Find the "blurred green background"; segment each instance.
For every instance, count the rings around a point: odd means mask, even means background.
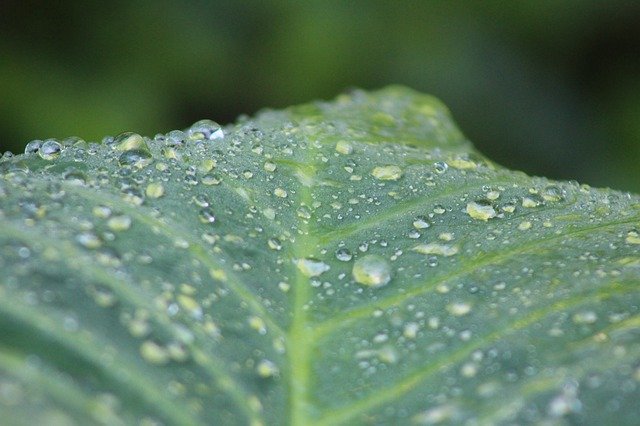
[[[315,99],[329,99],[352,86],[371,89],[397,82],[437,96],[448,105],[461,128],[480,150],[501,164],[533,174],[640,192],[640,2],[612,0],[460,1],[189,1],[42,2],[3,0],[0,4],[0,151],[21,152],[29,139],[77,135],[91,141],[129,129],[148,135],[184,127],[204,117],[228,124],[240,113],[252,114],[263,107],[282,107]]]

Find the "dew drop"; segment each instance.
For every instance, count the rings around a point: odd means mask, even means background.
[[[346,262],[350,261],[353,257],[351,252],[348,249],[344,248],[339,248],[335,253],[336,258],[341,261]]]
[[[637,231],[633,230],[628,232],[625,241],[628,244],[632,244],[637,245],[635,244],[640,244],[640,233]]]
[[[86,248],[90,249],[94,249],[98,248],[103,244],[99,237],[94,234],[90,232],[84,232],[77,235],[75,239],[78,243]]]
[[[375,178],[379,180],[388,180],[393,181],[397,180],[401,178],[403,174],[401,168],[395,165],[389,165],[385,166],[380,166],[376,167],[371,171],[371,175]]]
[[[282,188],[276,188],[274,191],[274,195],[275,195],[280,198],[286,198],[288,195],[287,191]]]
[[[202,223],[206,223],[210,224],[214,223],[216,219],[215,214],[211,208],[207,207],[202,209],[201,209],[199,213],[199,218]]]
[[[329,270],[330,266],[323,262],[317,259],[313,258],[305,258],[301,259],[297,259],[295,262],[297,267],[304,276],[311,277],[316,277]]]
[[[160,183],[158,182],[154,182],[148,184],[145,192],[148,198],[159,198],[163,196],[165,192],[164,186]]]
[[[353,146],[348,142],[343,140],[336,142],[335,151],[340,154],[347,155],[351,154],[353,151]]]
[[[423,216],[418,216],[414,219],[413,223],[413,227],[418,230],[420,230],[428,228],[432,225],[431,224],[427,217]]]
[[[113,143],[116,149],[120,151],[124,151],[139,150],[148,151],[149,149],[142,136],[136,133],[132,132],[125,132],[120,134],[114,138]]]
[[[354,262],[352,273],[353,278],[357,283],[374,288],[381,287],[389,283],[391,279],[391,268],[388,262],[383,257],[376,255],[365,255]]]
[[[457,246],[452,246],[443,244],[433,243],[426,244],[422,244],[415,246],[412,250],[418,253],[428,255],[438,255],[448,257],[456,254],[460,251]]]
[[[477,201],[469,202],[466,207],[466,212],[471,218],[484,221],[488,221],[490,218],[494,218],[497,214],[493,206],[488,202],[483,200]]]
[[[214,185],[218,185],[221,183],[222,179],[219,174],[215,173],[211,173],[213,174],[207,174],[202,177],[202,183],[205,185],[209,186]]]
[[[114,231],[123,231],[129,229],[132,221],[130,217],[126,215],[121,215],[112,217],[108,220],[107,224],[110,229]]]
[[[275,376],[279,374],[279,370],[277,366],[271,361],[266,359],[262,359],[256,366],[256,371],[261,378],[267,378]]]
[[[38,152],[44,141],[40,140],[33,140],[26,144],[24,152],[26,154],[32,154]]]
[[[141,344],[140,349],[140,354],[144,360],[151,364],[158,365],[163,365],[167,364],[170,358],[168,351],[164,348],[151,340],[147,340]]]
[[[281,241],[277,238],[273,237],[275,238],[270,238],[267,243],[270,249],[278,251],[282,249],[282,245]]]
[[[471,312],[471,306],[469,303],[463,302],[455,302],[450,304],[446,306],[446,308],[449,313],[455,316],[462,316],[466,315]]]
[[[43,142],[43,143],[37,152],[40,157],[45,160],[53,160],[59,157],[60,153],[62,149],[62,145],[57,141],[53,139],[49,139]]]
[[[266,161],[263,166],[265,171],[270,172],[270,173],[275,171],[277,169],[277,165],[275,163],[268,161]]]
[[[208,140],[212,141],[218,139],[224,139],[224,133],[220,125],[214,121],[209,119],[205,119],[195,122],[188,130],[188,134],[191,139],[196,140]]]
[[[434,163],[434,167],[436,172],[440,174],[444,173],[448,170],[448,166],[449,167],[447,163],[443,161],[439,161],[439,162]]]

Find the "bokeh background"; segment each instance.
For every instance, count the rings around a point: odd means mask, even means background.
[[[1,0],[0,5],[0,151],[21,152],[28,140],[76,135],[92,141],[130,129],[148,135],[184,127],[204,117],[226,124],[242,113],[252,114],[264,107],[283,107],[316,99],[329,99],[348,88],[374,89],[395,82],[438,96],[449,106],[460,127],[481,151],[500,163],[533,174],[640,192],[640,1],[611,0],[461,1],[288,1],[282,0],[238,1],[90,1],[36,2],[25,0]]]

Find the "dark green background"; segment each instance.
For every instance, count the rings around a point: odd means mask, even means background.
[[[640,1],[549,0],[545,1],[227,1],[221,2],[187,1],[38,2],[6,0],[0,3],[0,151],[20,152],[30,139],[76,135],[92,141],[129,129],[148,135],[184,127],[205,116],[226,124],[242,113],[252,114],[262,107],[282,107],[315,99],[329,99],[350,87],[375,88],[397,82],[440,97],[449,107],[461,128],[480,150],[504,165],[535,174],[640,192]]]

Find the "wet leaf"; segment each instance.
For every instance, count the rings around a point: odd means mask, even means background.
[[[438,101],[399,86],[370,93],[356,91],[328,103],[317,103],[261,113],[224,128],[209,120],[151,139],[129,132],[95,145],[76,138],[29,143],[25,154],[0,159],[0,413],[5,424],[245,424],[258,425],[576,423],[603,424],[615,417],[617,424],[633,424],[640,415],[640,198],[629,194],[527,176],[495,165],[473,149]]]

